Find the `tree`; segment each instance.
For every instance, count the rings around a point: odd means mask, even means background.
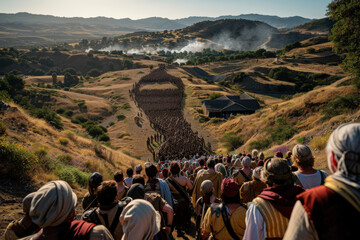
[[[72,75],[68,72],[66,72],[64,76],[64,85],[65,87],[69,87],[77,85],[79,83],[79,79],[76,76]]]
[[[52,74],[52,80],[53,86],[56,86],[57,84],[57,75],[54,71]]]
[[[357,87],[360,88],[360,33],[360,1],[356,0],[333,0],[328,6],[328,10],[327,14],[330,18],[332,20],[336,22],[333,27],[330,36],[330,40],[334,42],[334,46],[333,50],[338,54],[345,54],[345,59],[343,60],[342,67],[346,70],[352,72],[355,76],[357,80],[356,83]]]

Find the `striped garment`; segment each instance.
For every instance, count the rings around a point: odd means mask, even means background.
[[[274,208],[270,202],[259,197],[258,197],[253,200],[253,201],[256,206],[262,215],[266,225],[266,239],[282,238],[284,235],[286,231],[288,225],[289,219],[282,215],[279,211]]]

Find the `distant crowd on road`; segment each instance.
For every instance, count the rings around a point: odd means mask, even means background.
[[[360,214],[360,123],[352,123],[339,126],[331,135],[327,143],[326,152],[330,175],[322,170],[313,169],[315,159],[311,150],[307,145],[297,144],[287,153],[276,152],[274,156],[266,156],[254,149],[250,154],[242,153],[231,156],[196,155],[190,159],[171,159],[153,163],[149,162],[127,169],[125,173],[117,171],[112,179],[105,180],[100,173],[94,172],[89,179],[89,190],[82,200],[83,212],[77,216],[75,212],[78,198],[68,183],[60,180],[47,183],[38,190],[26,196],[23,201],[23,218],[11,222],[5,232],[5,240],[20,239],[98,239],[149,240],[174,239],[174,234],[185,239],[191,234],[191,227],[195,225],[196,233],[191,236],[197,239],[245,239],[249,240],[266,239],[322,239],[358,239],[357,227]]]
[[[162,159],[160,160],[181,158],[185,156],[192,156],[196,154],[206,154],[211,152],[211,145],[205,143],[204,138],[199,136],[198,133],[193,131],[190,124],[185,119],[182,112],[183,97],[184,91],[184,85],[180,79],[169,74],[165,70],[164,66],[160,66],[160,68],[153,71],[149,74],[140,79],[140,81],[133,85],[133,89],[129,91],[130,98],[133,99],[137,106],[142,109],[149,120],[152,128],[163,137],[157,152],[148,141],[147,146],[148,150],[154,154],[156,159]],[[164,82],[169,82],[177,86],[177,89],[164,89],[140,90],[142,85],[147,84],[161,83]]]

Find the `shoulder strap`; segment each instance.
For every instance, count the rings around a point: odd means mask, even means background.
[[[303,187],[303,186],[298,177],[295,173],[293,173],[295,180],[295,184],[300,186]]]
[[[167,179],[176,189],[183,197],[186,201],[190,203],[190,200],[188,195],[185,191],[182,186],[181,186],[174,180],[170,177]]]
[[[119,223],[119,218],[122,212],[124,206],[123,204],[119,204],[118,208],[113,221],[109,229],[109,230],[114,237],[114,233],[116,228]]]
[[[239,171],[245,179],[246,181],[250,181],[249,177],[244,173],[242,169],[239,170]]]
[[[240,240],[240,239],[236,234],[234,231],[228,218],[228,216],[227,212],[225,208],[225,205],[222,205],[221,210],[222,216],[226,227],[228,232],[234,240]]]
[[[321,181],[320,185],[324,185],[325,181],[325,175],[321,170],[317,170],[320,172],[321,177]]]

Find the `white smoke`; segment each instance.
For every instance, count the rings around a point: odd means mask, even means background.
[[[260,45],[258,41],[262,39],[266,39],[269,35],[268,29],[264,29],[260,28],[256,28],[244,29],[234,38],[231,33],[227,31],[224,31],[216,35],[209,40],[201,40],[196,39],[188,41],[186,45],[179,46],[174,48],[160,47],[143,46],[139,48],[128,48],[119,44],[113,45],[100,49],[99,51],[109,52],[114,50],[121,51],[127,54],[134,54],[138,55],[151,54],[155,54],[161,51],[176,53],[191,52],[195,53],[197,52],[201,52],[205,49],[209,49],[217,51],[220,51],[224,49],[229,50],[240,51],[244,51],[253,50]],[[90,47],[86,52],[92,50]]]
[[[188,61],[188,59],[184,58],[179,58],[174,61],[172,62],[175,63],[176,63],[180,65],[181,64],[186,64]]]

